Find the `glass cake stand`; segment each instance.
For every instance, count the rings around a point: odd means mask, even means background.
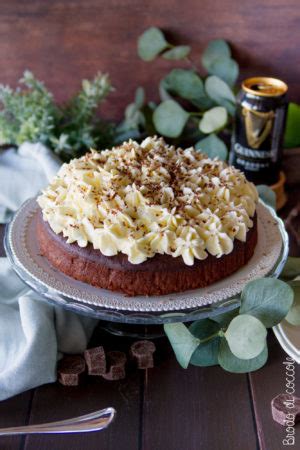
[[[161,325],[170,322],[184,322],[211,317],[239,307],[239,299],[236,298],[246,284],[253,279],[269,276],[278,277],[282,270],[288,255],[288,238],[283,222],[269,206],[260,201],[257,208],[258,228],[258,242],[253,256],[247,264],[230,276],[207,287],[186,292],[154,297],[146,297],[140,296],[132,297],[91,286],[68,277],[51,266],[45,257],[40,255],[36,234],[36,221],[39,208],[35,198],[26,201],[15,214],[11,221],[6,228],[4,242],[7,255],[15,271],[28,286],[40,294],[40,300],[65,308],[77,313],[97,318],[105,322],[107,329],[116,334],[140,335],[132,326],[147,326],[147,336],[155,334],[154,325]]]

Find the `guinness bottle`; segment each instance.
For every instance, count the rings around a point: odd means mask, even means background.
[[[265,77],[256,77],[247,79],[242,83],[242,87],[237,98],[237,107],[235,128],[233,133],[230,157],[230,163],[244,172],[248,180],[252,181],[256,184],[267,184],[271,185],[277,182],[279,178],[280,165],[282,150],[282,143],[285,124],[287,105],[286,93],[288,88],[284,82],[277,79]]]

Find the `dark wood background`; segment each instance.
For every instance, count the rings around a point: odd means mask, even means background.
[[[300,0],[254,0],[250,1],[232,0],[105,0],[0,0],[0,59],[1,65],[0,82],[15,84],[25,68],[29,68],[49,86],[59,101],[63,101],[77,89],[82,78],[92,76],[99,70],[108,71],[116,88],[111,100],[104,105],[105,117],[116,118],[120,117],[125,106],[132,98],[137,85],[145,85],[150,98],[157,98],[157,82],[174,64],[163,60],[153,63],[146,63],[138,59],[136,51],[137,37],[147,28],[154,25],[162,28],[176,42],[191,44],[193,48],[192,57],[198,62],[200,53],[210,39],[225,38],[232,44],[234,55],[241,65],[241,78],[251,75],[272,75],[283,79],[290,85],[290,98],[300,101],[300,56]]]

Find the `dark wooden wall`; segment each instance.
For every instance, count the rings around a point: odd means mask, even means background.
[[[116,90],[111,99],[104,107],[106,117],[120,117],[124,107],[132,98],[136,86],[145,85],[150,97],[157,96],[157,81],[173,64],[166,61],[147,63],[139,60],[136,51],[136,38],[148,27],[154,25],[160,27],[180,42],[192,44],[193,48],[192,56],[197,61],[200,52],[210,39],[221,37],[229,40],[241,67],[241,78],[251,75],[272,75],[283,79],[290,85],[290,98],[300,101],[300,0],[146,0],[0,0],[0,82],[14,84],[25,68],[29,68],[39,77],[44,80],[61,102],[76,90],[82,77],[91,77],[98,70],[110,72]]]

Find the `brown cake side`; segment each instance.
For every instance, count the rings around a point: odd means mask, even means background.
[[[257,220],[254,216],[254,226],[248,231],[246,242],[234,240],[234,248],[232,252],[219,258],[210,255],[204,260],[195,259],[194,266],[187,266],[181,256],[176,258],[169,255],[157,254],[152,258],[140,264],[130,264],[127,256],[121,253],[110,257],[102,255],[99,250],[95,250],[91,244],[84,248],[79,247],[77,243],[68,244],[62,234],[55,234],[48,224],[43,219],[40,212],[37,223],[37,237],[42,255],[46,257],[53,266],[70,277],[85,282],[94,286],[124,293],[129,296],[144,295],[149,296],[162,295],[205,287],[232,274],[247,263],[253,255],[257,240]]]

